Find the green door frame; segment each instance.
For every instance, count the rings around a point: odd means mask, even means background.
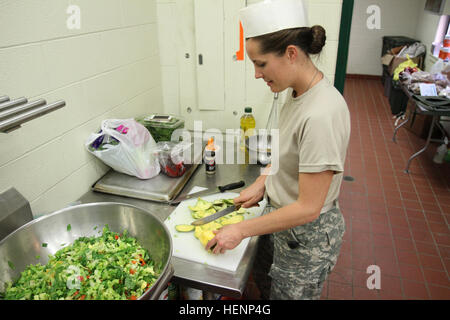
[[[354,3],[354,0],[343,0],[342,9],[340,28],[339,41],[337,60],[335,74],[335,80],[334,85],[343,95],[344,90],[346,75],[348,57],[352,19]]]

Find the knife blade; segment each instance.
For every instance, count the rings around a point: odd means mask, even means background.
[[[234,211],[235,211],[239,210],[240,206],[241,205],[233,205],[229,207],[228,207],[213,214],[200,219],[196,220],[191,223],[191,225],[197,226],[206,224],[230,213]]]
[[[189,194],[185,195],[181,195],[175,199],[169,202],[171,205],[180,203],[182,201],[190,199],[217,193],[220,192],[222,193],[229,190],[233,190],[244,186],[246,182],[242,181],[239,181],[222,186],[218,186],[218,187],[213,189],[209,189]]]

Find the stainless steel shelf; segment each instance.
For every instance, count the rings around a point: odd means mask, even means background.
[[[27,98],[23,97],[12,100],[7,96],[0,96],[0,133],[8,133],[21,127],[22,124],[29,121],[59,109],[65,106],[65,101],[61,100],[48,104],[43,98],[29,103]]]

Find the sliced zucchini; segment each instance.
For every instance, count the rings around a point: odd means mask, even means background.
[[[244,220],[244,217],[241,215],[236,215],[222,221],[221,223],[224,227],[224,225],[234,224],[240,222]]]
[[[189,209],[193,212],[198,211],[197,207],[195,206],[188,206]]]
[[[196,211],[192,213],[192,217],[195,219],[200,219],[204,217],[205,215],[206,217],[206,212],[203,210],[198,210],[200,211]]]
[[[196,226],[195,229],[194,235],[198,240],[203,231],[201,227],[202,226]]]
[[[234,205],[234,203],[233,199],[223,199],[223,202],[229,205]]]
[[[194,230],[196,228],[192,225],[186,225],[182,224],[180,225],[176,225],[175,228],[178,232],[190,232]]]
[[[195,210],[203,210],[205,211],[209,209],[213,206],[213,204],[207,201],[200,198],[199,197],[196,206],[197,209]]]
[[[222,224],[215,222],[217,221],[214,221],[210,222],[201,226],[201,227],[203,231],[212,230],[217,230],[221,228],[222,226]]]
[[[229,206],[225,203],[220,206],[214,206],[214,208],[216,211],[220,211],[227,208]]]

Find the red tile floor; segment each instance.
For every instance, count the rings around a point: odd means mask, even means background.
[[[403,128],[397,133],[397,144],[392,141],[394,123],[387,98],[383,94],[384,90],[380,80],[347,79],[344,95],[350,109],[352,121],[352,131],[344,175],[354,177],[354,182],[343,181],[340,197],[340,204],[346,223],[346,232],[341,253],[335,268],[329,277],[322,294],[322,299],[450,299],[450,233],[449,229],[450,215],[450,164],[437,165],[432,161],[437,145],[430,146],[427,152],[414,159],[410,168],[410,175],[404,172],[407,161],[411,155],[423,147],[425,141]],[[369,265],[379,266],[381,275],[381,290],[368,290],[367,279],[372,275],[366,272]]]
[[[449,229],[450,215],[450,164],[437,165],[432,160],[437,146],[432,144],[426,152],[412,161],[409,175],[403,172],[410,156],[423,147],[425,141],[403,128],[397,133],[397,145],[392,140],[394,124],[388,100],[384,95],[384,89],[381,80],[347,79],[344,95],[350,110],[352,121],[352,131],[344,175],[354,177],[354,182],[343,181],[340,197],[340,204],[346,223],[346,231],[340,256],[336,265],[326,282],[322,294],[322,299],[446,299],[450,299],[450,233]],[[367,268],[372,265],[379,266],[381,289],[368,290],[367,281],[372,274],[367,273]],[[255,298],[256,287],[250,279],[244,298]]]

